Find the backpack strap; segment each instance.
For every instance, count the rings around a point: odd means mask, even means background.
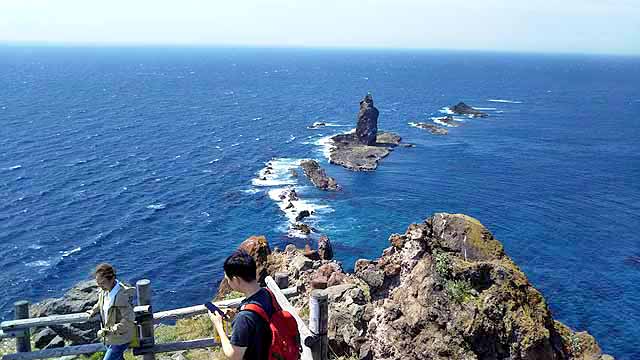
[[[261,306],[257,304],[250,303],[243,305],[240,309],[241,311],[246,310],[256,313],[268,323],[270,322],[270,318],[266,312]],[[269,294],[271,298],[273,313],[280,311],[282,311],[273,293],[268,288],[264,288]]]
[[[271,298],[272,305],[273,311],[274,313],[282,310],[273,293],[270,289],[266,288],[265,289],[269,294]]]

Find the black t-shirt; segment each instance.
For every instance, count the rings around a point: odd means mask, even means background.
[[[268,360],[268,352],[271,342],[271,331],[268,322],[263,319],[259,314],[249,310],[243,310],[238,313],[232,322],[232,332],[230,341],[233,345],[247,348],[243,359],[250,360]],[[258,292],[243,301],[240,305],[251,304],[256,304],[262,307],[269,317],[273,314],[273,309],[271,297],[267,290],[261,288]]]

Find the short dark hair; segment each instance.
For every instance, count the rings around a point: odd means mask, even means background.
[[[95,270],[94,272],[94,276],[96,276],[100,275],[109,280],[111,280],[115,278],[116,277],[116,273],[115,268],[110,264],[106,263],[102,263],[98,265],[97,265]]]
[[[238,276],[247,282],[256,281],[256,269],[257,269],[255,261],[251,255],[242,250],[238,250],[228,257],[225,261],[223,266],[225,274],[230,278],[234,276]]]

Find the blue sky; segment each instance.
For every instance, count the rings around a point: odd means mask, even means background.
[[[0,0],[0,42],[35,42],[101,44],[152,44],[282,46],[461,49],[512,51],[630,54],[640,55],[640,0],[541,0],[535,1],[513,0],[402,0],[391,1],[371,0],[249,0],[182,0],[178,1],[118,0]]]

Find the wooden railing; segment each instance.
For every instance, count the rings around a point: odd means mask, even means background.
[[[29,318],[29,303],[25,301],[15,302],[15,320],[0,322],[0,338],[16,338],[16,353],[3,355],[2,360],[26,360],[51,358],[72,355],[90,354],[107,350],[105,344],[97,343],[31,351],[30,329],[46,326],[88,322],[89,318],[88,313],[78,313],[35,318]],[[134,309],[140,340],[140,346],[133,349],[134,355],[140,355],[145,360],[155,360],[155,354],[160,353],[219,346],[214,338],[209,338],[167,343],[155,343],[154,334],[154,323],[169,319],[175,319],[208,313],[204,304],[154,313],[152,307],[151,281],[144,279],[136,283],[138,305]],[[291,313],[297,321],[302,343],[302,360],[326,360],[328,344],[327,336],[328,314],[327,296],[320,290],[314,290],[309,300],[310,312],[309,327],[299,316],[287,298],[298,294],[298,287],[288,287],[288,277],[284,274],[276,274],[277,281],[270,277],[266,277],[266,284],[274,294],[280,306]],[[244,298],[237,298],[214,303],[220,308],[238,307]]]

